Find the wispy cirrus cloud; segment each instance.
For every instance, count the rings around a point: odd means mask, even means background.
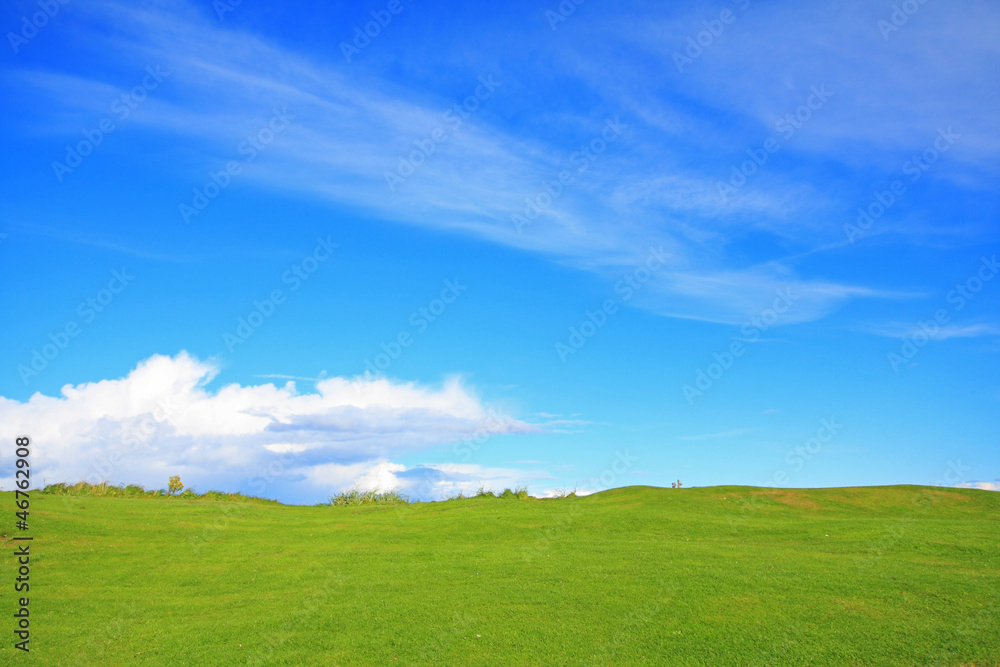
[[[962,324],[936,325],[926,329],[910,324],[896,322],[868,327],[864,331],[883,337],[902,339],[912,338],[916,336],[929,336],[931,339],[941,341],[954,338],[975,338],[1000,336],[1000,325],[982,322],[978,323]]]
[[[822,318],[851,300],[900,298],[897,291],[802,272],[784,257],[827,244],[832,236],[821,224],[830,200],[810,183],[783,173],[760,177],[761,188],[748,189],[728,203],[715,202],[716,185],[730,158],[704,154],[699,163],[679,156],[690,147],[689,132],[743,146],[745,133],[735,137],[681,109],[668,85],[643,98],[649,80],[622,79],[626,131],[578,171],[573,151],[599,137],[612,111],[567,119],[550,97],[537,122],[559,128],[548,137],[541,127],[523,128],[484,113],[468,113],[451,129],[444,115],[458,100],[408,87],[379,76],[377,69],[335,68],[213,19],[202,9],[180,2],[149,2],[138,6],[106,2],[86,2],[86,29],[112,32],[115,53],[107,53],[109,67],[121,69],[120,61],[157,63],[170,73],[170,82],[144,103],[129,126],[175,138],[169,150],[180,158],[168,161],[196,183],[233,157],[236,145],[278,106],[295,116],[294,122],[241,177],[249,183],[296,196],[326,199],[382,219],[469,234],[614,279],[640,262],[650,246],[664,246],[674,259],[631,304],[667,316],[738,324],[759,311],[778,286],[799,290],[802,305],[780,325]],[[60,113],[102,110],[118,89],[104,81],[72,73],[34,70],[16,76],[22,87],[59,100]],[[575,177],[553,204],[541,211],[525,233],[518,234],[510,215],[524,211],[526,202],[567,168]],[[443,125],[449,134],[394,193],[387,188],[386,177],[417,144]],[[722,90],[740,99],[745,109],[766,118],[774,112],[761,103],[767,96],[739,89],[739,77],[721,77]],[[499,101],[506,86],[524,91],[531,70],[515,62],[496,62]],[[746,235],[763,234],[787,246],[747,259],[734,249]],[[571,67],[555,67],[555,76],[601,89],[584,67]],[[733,110],[698,83],[694,90],[723,114]],[[567,55],[558,39],[550,44],[557,66]],[[795,100],[802,82],[795,82],[781,100]],[[50,125],[75,134],[79,126],[74,122]],[[469,72],[469,94],[482,73]],[[781,34],[805,49],[793,30]],[[641,31],[621,39],[642,40]]]
[[[684,436],[678,436],[678,440],[691,441],[698,441],[716,439],[729,438],[753,432],[755,429],[748,427],[742,427],[718,432]]]

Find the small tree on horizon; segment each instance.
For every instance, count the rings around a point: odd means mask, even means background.
[[[178,475],[173,475],[175,476],[170,476],[168,484],[168,494],[173,495],[180,492],[184,487],[183,483]]]

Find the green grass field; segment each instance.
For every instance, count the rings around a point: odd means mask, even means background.
[[[0,493],[2,545],[0,602],[2,665],[629,665],[1000,665],[1000,493],[910,486],[891,487],[780,491],[739,487],[672,489],[634,487],[556,500],[480,498],[406,505],[311,507],[184,498],[109,498],[32,494],[31,654],[13,650],[14,494]]]

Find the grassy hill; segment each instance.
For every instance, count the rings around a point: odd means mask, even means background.
[[[910,486],[793,490],[722,487],[675,490],[632,486],[587,497],[552,500],[483,498],[395,506],[314,507],[184,498],[119,498],[32,494],[32,652],[28,657],[12,649],[14,504],[12,493],[0,493],[1,664],[70,665],[640,665],[1000,665],[1000,493]]]

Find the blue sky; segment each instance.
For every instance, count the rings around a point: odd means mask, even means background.
[[[602,2],[427,3],[105,2],[8,2],[2,11],[0,207],[0,309],[0,437],[33,436],[36,475],[49,482],[88,479],[162,487],[173,473],[193,487],[246,491],[293,502],[318,502],[339,488],[393,486],[422,498],[522,484],[537,494],[638,484],[817,486],[917,483],[999,488],[1000,458],[995,422],[1000,400],[1000,280],[995,280],[1000,206],[1000,10],[991,2],[906,3]],[[0,457],[0,483],[12,481],[12,457]]]

